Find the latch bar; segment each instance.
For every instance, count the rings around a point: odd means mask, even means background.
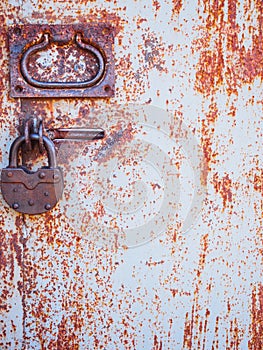
[[[47,133],[49,138],[54,141],[57,140],[82,141],[90,141],[98,139],[101,139],[105,137],[105,132],[103,129],[99,128],[53,128],[55,129],[50,129],[46,130]]]

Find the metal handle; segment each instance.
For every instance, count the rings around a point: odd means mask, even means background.
[[[103,55],[101,51],[92,45],[83,42],[82,34],[77,33],[75,37],[75,41],[78,47],[88,51],[95,55],[98,61],[99,65],[99,69],[96,75],[93,79],[87,81],[83,81],[77,82],[78,81],[68,82],[63,82],[55,81],[57,82],[40,81],[33,78],[30,74],[28,70],[28,65],[30,57],[35,53],[39,51],[43,51],[50,43],[50,38],[48,33],[44,33],[42,42],[36,44],[32,46],[23,54],[20,65],[21,65],[21,72],[24,78],[27,82],[29,84],[36,87],[46,89],[60,89],[83,88],[87,88],[93,86],[97,83],[103,78],[105,70],[105,63]]]

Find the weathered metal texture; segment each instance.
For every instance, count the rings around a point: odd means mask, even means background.
[[[11,88],[11,97],[29,97],[111,97],[114,93],[114,62],[112,48],[114,37],[114,29],[107,23],[91,23],[88,25],[81,24],[75,25],[27,25],[21,26],[15,25],[9,29],[10,66]]]
[[[0,246],[0,349],[13,349],[20,348],[23,335],[22,319],[23,315],[22,298],[23,275],[22,268],[22,255],[23,257],[22,235],[23,219],[16,215],[10,215],[10,210],[4,207],[4,201],[1,196],[0,200],[1,208],[1,224],[0,229],[1,233]],[[9,98],[8,91],[9,84],[8,67],[8,54],[7,29],[4,24],[6,20],[5,11],[0,11],[0,35],[1,39],[0,52],[0,63],[1,67],[0,74],[0,121],[1,125],[0,132],[1,147],[0,154],[0,159],[1,167],[3,167],[8,157],[8,152],[7,148],[11,138],[16,136],[15,124],[17,120],[14,111],[19,110],[19,103],[13,101]],[[15,8],[12,12],[15,17]],[[1,2],[0,9],[4,5]]]
[[[262,349],[263,296],[262,287],[262,226],[262,30],[263,6],[261,0],[236,1],[232,0],[160,1],[44,1],[25,0],[8,11],[6,18],[9,23],[81,23],[89,20],[112,21],[119,31],[115,41],[116,75],[115,97],[108,101],[68,99],[21,102],[21,112],[43,115],[47,128],[71,127],[100,127],[107,131],[106,138],[91,144],[67,143],[58,146],[58,161],[63,167],[66,184],[64,198],[54,210],[38,218],[19,219],[1,204],[9,214],[3,217],[3,249],[10,247],[10,259],[3,262],[3,272],[8,274],[10,264],[16,255],[10,240],[9,223],[23,227],[21,270],[23,278],[20,303],[24,315],[17,311],[16,334],[12,335],[12,323],[4,316],[9,334],[2,334],[3,349],[20,338],[23,349]],[[4,55],[2,72],[5,90],[1,91],[3,134],[13,131],[14,115],[9,112],[10,107],[19,111],[17,103],[7,98],[7,48],[4,44],[2,51]],[[199,210],[204,190],[207,194],[196,223],[186,215],[195,197]],[[199,142],[205,163],[197,155],[197,148],[190,135]],[[3,285],[15,284],[13,278],[4,274]],[[153,220],[162,211],[163,222]],[[11,297],[5,302],[11,307],[14,303]],[[120,106],[129,102],[137,106]],[[153,219],[150,230],[146,224]],[[142,109],[138,108],[141,103],[147,106]],[[150,106],[160,107],[155,112]],[[199,180],[192,173],[199,174]]]

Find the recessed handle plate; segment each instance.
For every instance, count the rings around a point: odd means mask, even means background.
[[[36,25],[14,26],[9,29],[11,88],[11,97],[111,97],[114,93],[114,71],[113,50],[114,30],[112,26],[104,23],[95,23],[97,24],[79,25]]]

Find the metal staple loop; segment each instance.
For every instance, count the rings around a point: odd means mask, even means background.
[[[29,119],[25,121],[24,129],[25,143],[26,147],[26,151],[32,151],[32,145],[31,141],[30,136],[32,125],[32,119]]]
[[[32,146],[32,140],[31,136],[32,134],[36,134],[39,136],[38,140],[39,150],[41,154],[44,152],[45,148],[43,138],[43,121],[42,117],[32,117],[28,119],[27,119],[24,124],[24,130],[23,135],[25,138],[26,151],[31,152],[33,147]]]
[[[41,154],[43,154],[45,149],[44,145],[43,136],[43,121],[41,117],[37,119],[38,123],[37,129],[37,133],[39,136],[39,141],[38,139],[39,145],[39,150]]]

